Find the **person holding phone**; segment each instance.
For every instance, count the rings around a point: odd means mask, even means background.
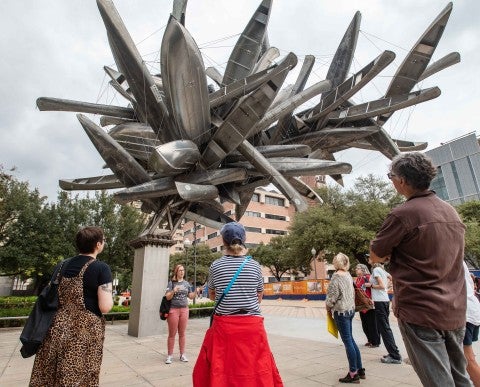
[[[183,265],[177,264],[174,268],[171,281],[169,281],[165,295],[168,300],[171,300],[171,305],[169,314],[167,319],[168,329],[168,334],[167,347],[168,353],[165,362],[167,364],[171,364],[173,360],[173,354],[175,338],[178,332],[179,339],[180,359],[181,362],[188,362],[185,352],[186,340],[186,331],[189,315],[188,298],[192,299],[196,296],[192,286],[184,279],[185,275],[185,269]]]

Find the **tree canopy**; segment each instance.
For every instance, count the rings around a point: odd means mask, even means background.
[[[101,226],[104,230],[107,242],[107,246],[99,257],[110,265],[114,272],[120,272],[120,278],[125,277],[123,287],[129,287],[133,262],[133,249],[127,244],[137,236],[144,226],[144,215],[132,207],[115,204],[112,196],[100,191],[92,197],[81,198],[65,192],[60,192],[56,202],[50,204],[36,189],[31,190],[27,182],[20,181],[0,168],[0,273],[4,275],[32,278],[36,289],[49,277],[54,267],[61,259],[77,254],[74,242],[76,232],[82,227],[89,225]]]
[[[288,242],[305,269],[306,274],[310,272],[311,249],[315,248],[321,256],[330,261],[337,252],[342,252],[348,255],[352,261],[366,262],[365,255],[369,249],[369,242],[375,235],[391,208],[403,201],[392,186],[380,178],[372,175],[367,176],[358,178],[353,188],[344,192],[338,187],[326,187],[319,190],[320,195],[324,201],[323,205],[318,205],[303,213],[296,214],[288,236]]]
[[[480,267],[480,201],[469,201],[458,206],[457,209],[466,227],[465,240],[465,260],[467,261],[476,268]]]

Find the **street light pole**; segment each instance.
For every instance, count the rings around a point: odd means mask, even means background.
[[[188,248],[190,247],[191,243],[191,242],[187,237],[184,241],[184,246],[186,258],[185,269],[185,280],[188,280]]]
[[[318,280],[317,273],[316,256],[316,249],[314,248],[313,247],[311,251],[312,255],[312,261],[314,265],[315,279],[315,290],[318,290]]]
[[[193,301],[194,306],[196,303],[197,292],[196,283],[196,250],[197,240],[196,235],[197,225],[195,221],[194,223],[194,239],[193,243],[194,263],[194,281],[193,286],[195,295]]]

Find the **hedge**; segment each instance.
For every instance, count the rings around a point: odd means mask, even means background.
[[[0,328],[7,327],[19,327],[24,325],[25,319],[20,317],[28,316],[36,300],[36,296],[20,297],[6,296],[8,297],[0,297],[0,318],[5,317],[12,317],[13,319],[0,320]],[[194,304],[189,304],[190,312],[190,318],[195,318],[206,317],[210,315],[214,305],[214,301],[211,301]],[[117,320],[128,320],[129,316],[130,306],[113,305],[111,312],[116,314],[105,315],[106,321]],[[18,319],[14,319],[14,317],[18,317]]]

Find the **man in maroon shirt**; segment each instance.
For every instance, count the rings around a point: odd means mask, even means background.
[[[406,202],[391,211],[370,246],[370,257],[373,262],[390,262],[390,272],[393,278],[394,295],[393,307],[410,361],[424,386],[472,386],[466,371],[466,363],[463,353],[463,344],[466,314],[466,288],[463,276],[464,226],[454,208],[439,198],[428,188],[436,173],[436,169],[429,158],[418,152],[400,154],[393,159],[388,176],[398,193],[406,197]]]

